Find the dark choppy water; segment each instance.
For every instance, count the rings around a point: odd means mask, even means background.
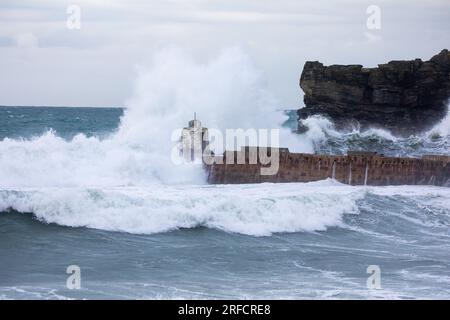
[[[53,299],[76,298],[349,298],[450,298],[450,190],[446,188],[424,186],[352,187],[329,181],[301,184],[210,186],[199,183],[160,183],[174,177],[169,173],[161,175],[166,167],[153,153],[153,145],[130,129],[118,130],[122,109],[50,108],[0,108],[0,299],[23,298]],[[448,153],[448,136],[442,133],[443,125],[429,135],[399,139],[381,131],[342,133],[335,132],[323,119],[315,119],[311,132],[302,137],[322,152],[344,152],[349,149],[371,149],[390,154]],[[81,290],[66,289],[66,269],[70,264],[81,267]],[[370,264],[380,267],[381,290],[367,288],[367,268]]]

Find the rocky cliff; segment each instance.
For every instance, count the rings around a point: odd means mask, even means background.
[[[300,80],[300,86],[304,92],[304,108],[298,110],[299,120],[318,114],[329,117],[340,129],[359,122],[362,128],[373,127],[385,128],[396,134],[408,135],[429,129],[443,118],[447,111],[447,103],[450,96],[450,51],[443,50],[428,61],[417,59],[409,61],[392,61],[374,68],[364,68],[360,65],[337,65],[325,66],[319,62],[306,62]],[[298,130],[302,130],[301,124]]]

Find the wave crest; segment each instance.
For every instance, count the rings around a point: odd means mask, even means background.
[[[0,191],[0,212],[12,209],[21,212],[31,212],[40,220],[47,223],[54,223],[64,226],[83,227],[142,234],[148,234],[185,228],[206,227],[230,232],[256,236],[265,236],[278,232],[324,231],[329,227],[340,226],[344,214],[358,214],[357,201],[364,196],[365,190],[343,186],[333,181],[303,184],[279,184],[275,189],[273,184],[228,186],[160,186],[152,188],[111,188],[93,189],[55,188],[34,190],[30,189]]]

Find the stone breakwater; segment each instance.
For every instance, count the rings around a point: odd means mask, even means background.
[[[269,166],[261,164],[259,156],[255,164],[250,155],[252,149],[247,147],[237,151],[227,151],[221,156],[215,156],[216,163],[205,165],[208,182],[212,184],[239,184],[268,182],[273,183],[302,182],[309,182],[333,178],[342,183],[353,185],[433,185],[450,187],[450,156],[426,155],[421,158],[410,158],[386,157],[380,154],[368,152],[350,152],[346,155],[326,155],[295,153],[291,153],[285,148],[278,149],[278,171],[272,175],[261,175],[261,168]],[[240,157],[242,163],[236,163]]]
[[[430,129],[444,117],[447,111],[447,104],[450,97],[450,52],[446,48],[426,62],[420,59],[400,61],[391,61],[374,68],[365,68],[361,65],[337,65],[325,66],[317,61],[309,61],[305,63],[300,80],[300,86],[304,92],[304,108],[298,110],[299,121],[313,115],[322,115],[333,121],[337,128],[345,128],[357,124],[363,128],[376,127],[387,129],[397,135],[406,136]],[[307,129],[300,121],[298,130],[303,131]]]

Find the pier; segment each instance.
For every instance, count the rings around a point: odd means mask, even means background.
[[[450,186],[450,157],[441,155],[426,155],[421,158],[389,157],[373,152],[350,152],[346,155],[327,155],[296,153],[292,153],[286,148],[278,148],[279,156],[279,168],[275,175],[261,175],[261,168],[265,166],[257,159],[256,164],[251,158],[252,152],[258,154],[258,147],[244,147],[239,151],[226,151],[222,156],[215,156],[214,163],[205,165],[209,184],[233,184],[270,182],[275,183],[300,182],[309,182],[332,178],[342,183],[353,185],[423,185]],[[234,158],[231,160],[244,159],[244,163],[227,160],[227,156]]]

